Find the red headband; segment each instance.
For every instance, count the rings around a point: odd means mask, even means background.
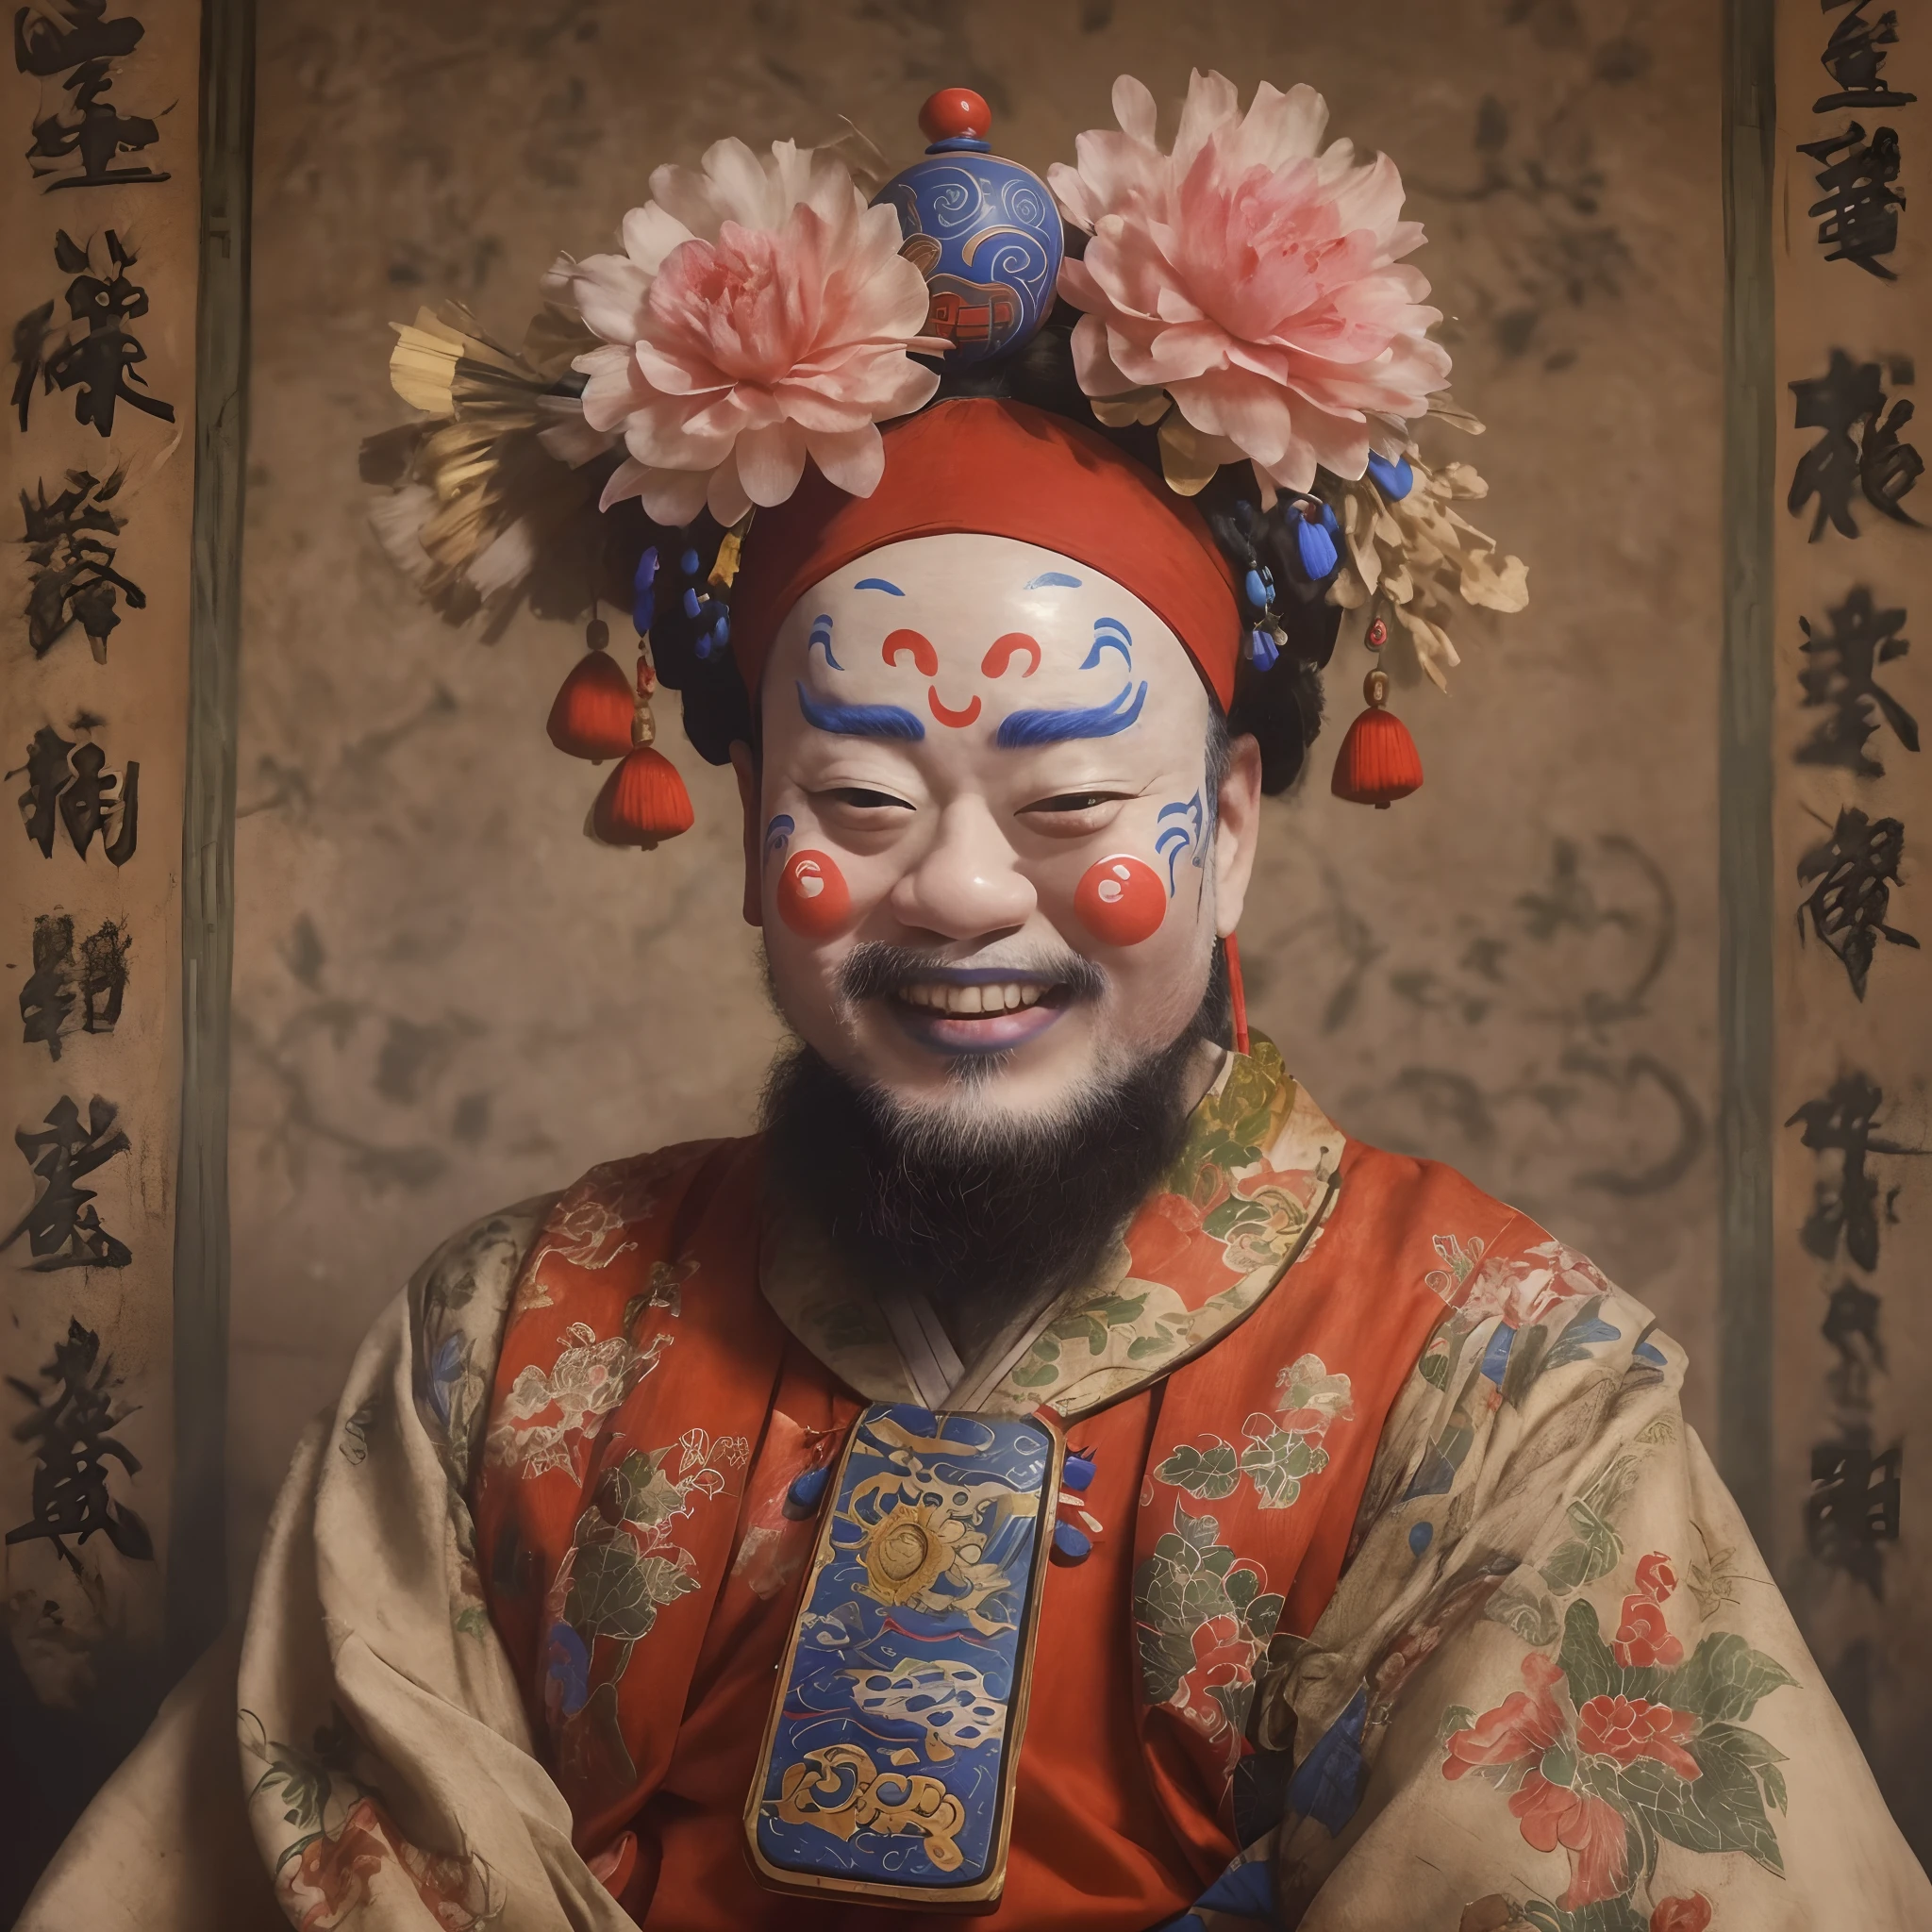
[[[1141,599],[1182,641],[1224,711],[1231,702],[1241,631],[1233,575],[1195,508],[1102,437],[1044,410],[1006,400],[956,397],[886,427],[884,477],[871,497],[853,497],[810,467],[791,500],[756,515],[730,600],[733,653],[748,690],[756,692],[773,637],[795,603],[811,587],[851,561],[886,544],[924,536],[963,532],[1007,537],[1060,553],[1102,572]]]

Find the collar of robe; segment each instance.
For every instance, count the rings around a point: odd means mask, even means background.
[[[1019,1321],[971,1364],[962,1362],[929,1304],[914,1291],[883,1297],[856,1283],[806,1217],[769,1206],[760,1250],[760,1288],[781,1323],[811,1354],[869,1400],[1016,1417],[1044,1408],[1063,1422],[1085,1416],[1160,1379],[1212,1346],[1244,1319],[1316,1241],[1336,1202],[1343,1136],[1290,1074],[1272,1041],[1257,1032],[1247,1054],[1231,1053],[1191,1117],[1183,1153],[1132,1218],[1098,1276]]]

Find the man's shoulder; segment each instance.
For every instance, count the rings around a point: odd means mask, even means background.
[[[668,1212],[759,1144],[757,1136],[682,1141],[593,1165],[567,1187],[489,1211],[454,1231],[431,1252],[413,1274],[408,1288],[415,1309],[461,1307],[477,1301],[506,1308],[517,1280],[533,1260],[550,1257],[592,1269],[625,1248],[627,1230]]]
[[[1342,1164],[1342,1202],[1347,1202],[1349,1177],[1357,1177],[1357,1208],[1369,1209],[1386,1229],[1399,1229],[1425,1249],[1427,1285],[1443,1303],[1445,1320],[1460,1318],[1465,1326],[1496,1317],[1514,1331],[1576,1313],[1598,1322],[1614,1309],[1620,1326],[1657,1340],[1654,1316],[1639,1299],[1608,1277],[1591,1258],[1536,1220],[1444,1162],[1381,1148],[1349,1138]]]

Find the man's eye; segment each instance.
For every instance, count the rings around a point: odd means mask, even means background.
[[[1107,805],[1121,802],[1130,794],[1104,791],[1093,791],[1057,795],[1024,808],[1025,812],[1041,814],[1056,813],[1073,814],[1097,809]]]
[[[853,787],[849,788],[834,788],[822,795],[839,804],[859,808],[885,808],[912,809],[908,802],[896,796],[869,789]]]

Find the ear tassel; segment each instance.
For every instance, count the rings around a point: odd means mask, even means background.
[[[650,695],[656,682],[648,653],[640,649],[635,688],[608,654],[608,627],[594,618],[586,629],[587,651],[570,670],[553,703],[546,732],[558,750],[598,763],[614,757],[622,761],[604,783],[590,816],[590,830],[602,843],[648,849],[691,828],[695,815],[685,783],[672,761],[655,748],[655,723]]]
[[[1378,665],[1368,673],[1363,687],[1367,707],[1351,724],[1336,759],[1331,789],[1338,798],[1381,809],[1418,790],[1424,781],[1420,755],[1407,725],[1386,708],[1389,675]],[[1387,625],[1379,616],[1371,624],[1365,641],[1371,650],[1379,650],[1387,638]]]

